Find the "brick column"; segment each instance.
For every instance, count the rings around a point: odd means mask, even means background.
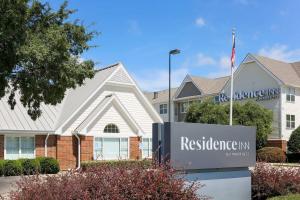
[[[266,146],[269,147],[276,147],[281,148],[285,153],[287,150],[287,142],[286,140],[282,140],[278,139],[279,140],[268,140]]]
[[[4,159],[4,135],[0,135],[0,159]]]
[[[45,140],[47,136],[48,135],[36,135],[35,138],[35,145],[36,157],[44,157],[45,155]],[[50,157],[56,158],[57,140],[56,135],[49,135],[47,143],[47,156]]]
[[[93,160],[93,143],[94,137],[92,136],[80,136],[81,144],[81,161],[86,161]]]
[[[141,152],[139,148],[140,139],[142,138],[138,137],[130,137],[129,141],[130,145],[130,159],[132,159],[137,160],[141,158]]]
[[[74,136],[57,136],[57,158],[59,162],[61,170],[73,169],[76,168],[77,160],[77,138]]]

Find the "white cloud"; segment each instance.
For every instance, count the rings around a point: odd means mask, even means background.
[[[212,57],[205,55],[202,53],[198,53],[197,56],[197,60],[196,62],[198,63],[195,63],[199,66],[213,65],[217,63],[216,62]]]
[[[300,54],[300,49],[292,49],[294,50],[289,49],[287,45],[277,44],[275,44],[274,46],[261,48],[258,53],[260,55],[283,61],[290,62],[299,60]]]
[[[135,74],[134,77],[140,87],[143,91],[157,91],[162,90],[168,88],[168,70],[152,70],[139,74]],[[172,87],[176,87],[180,85],[180,84],[188,73],[189,72],[187,68],[180,68],[172,70],[171,83]]]
[[[206,25],[206,24],[205,20],[201,17],[200,17],[195,20],[195,24],[199,27],[202,27]]]
[[[222,56],[219,61],[219,65],[221,69],[230,69],[231,61],[230,62],[230,57],[228,56]]]

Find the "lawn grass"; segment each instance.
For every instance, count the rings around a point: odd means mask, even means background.
[[[291,195],[281,196],[270,198],[267,200],[299,200],[300,198],[300,194],[289,194]]]

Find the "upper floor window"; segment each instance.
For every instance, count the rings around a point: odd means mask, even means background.
[[[104,129],[104,133],[119,133],[119,129],[116,125],[111,123],[111,124],[106,125]]]
[[[295,102],[295,88],[288,88],[287,92],[286,97],[287,102]]]
[[[168,105],[166,104],[160,104],[160,114],[167,114],[168,110]]]
[[[290,129],[294,129],[295,127],[295,115],[293,115],[287,114],[286,117],[286,128]]]

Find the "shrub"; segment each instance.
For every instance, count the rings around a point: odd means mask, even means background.
[[[275,147],[265,147],[263,148],[258,150],[257,153],[257,160],[261,162],[268,162],[277,163],[281,163],[286,161],[286,156],[282,149]]]
[[[4,160],[0,160],[0,176],[3,176],[4,174],[4,165],[5,161]]]
[[[98,160],[82,162],[81,165],[82,170],[84,171],[90,168],[102,166],[117,167],[122,167],[130,169],[130,168],[135,167],[141,167],[142,169],[146,169],[151,167],[152,163],[152,160],[145,160],[147,159],[139,161],[140,160],[125,160],[107,161],[102,161]]]
[[[288,153],[287,156],[287,161],[290,163],[300,163],[300,152],[298,153]]]
[[[36,159],[39,161],[41,170],[40,170],[42,174],[54,174],[58,173],[60,169],[58,161],[56,159],[49,157],[40,157]]]
[[[6,162],[5,160],[4,167],[4,175],[7,176],[18,176],[22,174],[22,166],[20,161],[18,160],[7,160]]]
[[[300,125],[298,128],[293,131],[291,135],[287,145],[288,145],[288,150],[291,152],[296,153],[300,153]]]
[[[300,193],[300,168],[292,167],[276,167],[266,163],[257,163],[256,167],[252,172],[252,200],[263,200],[275,196],[286,195],[290,193]]]
[[[148,169],[144,169],[140,167],[133,167],[129,170],[124,167],[111,167],[102,165],[88,170],[84,172],[77,172],[73,171],[55,176],[42,177],[38,176],[24,177],[18,184],[18,188],[19,189],[9,194],[11,199],[20,199],[24,200],[35,199],[51,199],[55,200],[74,199],[84,199],[88,200],[93,199],[140,199],[167,200],[171,199],[176,200],[187,200],[206,199],[196,195],[196,190],[202,187],[198,184],[186,185],[184,180],[180,178],[176,175],[174,170],[166,168]]]
[[[29,175],[36,174],[40,172],[40,164],[38,160],[36,159],[20,159],[21,165],[22,163],[23,174],[25,175]]]

